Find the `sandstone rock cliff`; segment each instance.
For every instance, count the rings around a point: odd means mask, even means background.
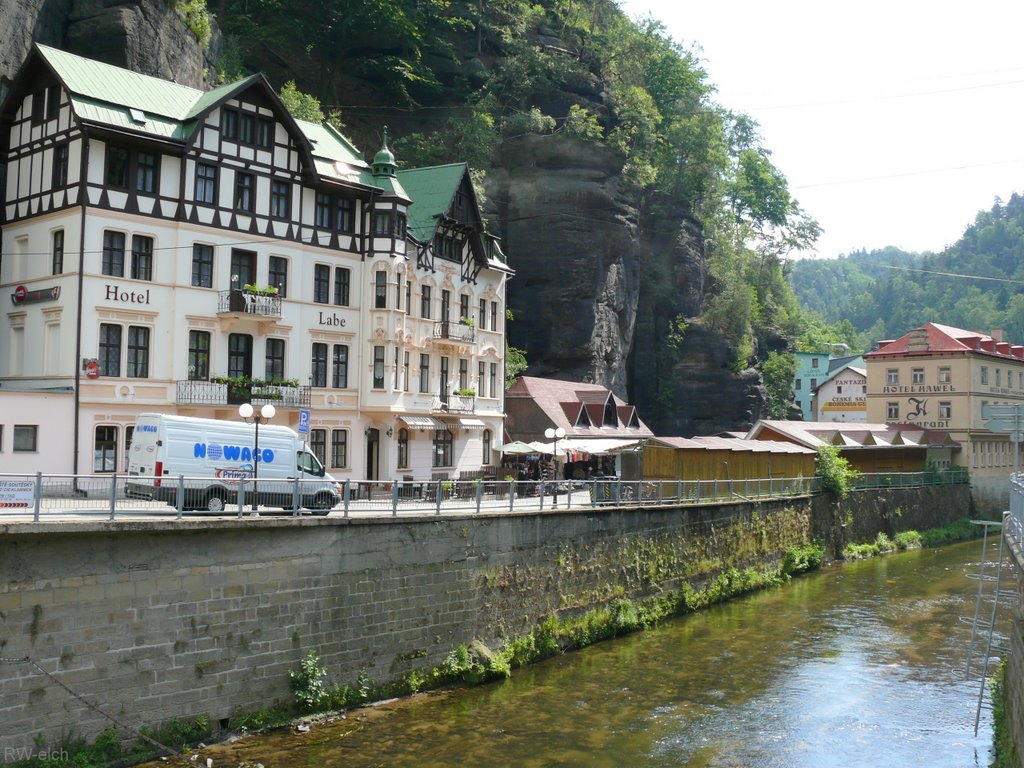
[[[543,376],[601,383],[624,395],[628,388],[627,358],[632,346],[640,284],[640,252],[637,192],[621,180],[621,160],[608,150],[572,137],[529,135],[504,143],[499,161],[489,176],[488,198],[495,206],[504,246],[517,273],[509,288],[509,305],[516,318],[509,331],[512,343],[527,349],[531,374]]]
[[[212,71],[220,37],[215,33],[210,45],[203,49],[178,16],[173,0],[22,0],[1,0],[0,5],[0,27],[7,38],[0,48],[0,97],[4,91],[2,87],[18,70],[33,42],[39,42],[147,74],[170,79],[200,89]]]
[[[688,326],[681,348],[674,354],[665,344],[676,318],[694,319],[702,314],[708,266],[699,222],[646,198],[621,176],[621,158],[611,150],[564,135],[528,136],[506,141],[488,179],[488,202],[516,275],[509,285],[509,306],[516,319],[509,327],[510,343],[526,350],[531,375],[600,383],[637,406],[642,417],[657,434],[687,436],[748,428],[763,413],[766,397],[759,374],[751,368],[737,375],[730,368],[734,353],[719,335],[697,323]]]

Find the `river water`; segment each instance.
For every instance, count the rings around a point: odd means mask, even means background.
[[[652,768],[683,766],[726,768],[896,766],[949,767],[988,766],[992,726],[984,710],[978,737],[973,736],[979,677],[964,679],[971,628],[959,619],[973,616],[977,583],[966,576],[979,570],[981,541],[828,567],[781,586],[634,634],[516,671],[508,681],[468,689],[421,695],[348,714],[346,719],[313,728],[309,734],[283,733],[248,738],[207,751],[216,768],[253,760],[271,768],[343,768],[451,766],[489,768],[623,767]]]

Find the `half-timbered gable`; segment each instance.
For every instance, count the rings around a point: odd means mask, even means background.
[[[38,53],[33,53],[22,68],[34,74],[32,78],[20,79],[9,95],[0,118],[4,138],[6,177],[4,220],[10,221],[39,215],[78,204],[83,146],[82,136],[66,92],[58,78]]]

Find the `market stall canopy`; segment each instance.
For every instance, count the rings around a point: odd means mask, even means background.
[[[627,450],[631,450],[640,445],[641,441],[636,439],[593,438],[589,439],[571,438],[566,438],[557,441],[557,458],[564,459],[569,453],[574,457],[570,460],[580,460],[579,455],[583,454],[599,456],[612,454]],[[542,453],[548,455],[554,454],[556,445],[554,441],[549,443],[534,441],[529,444],[531,452]]]
[[[497,447],[496,450],[504,454],[517,455],[523,455],[537,452],[537,450],[529,444],[519,441],[514,441]]]
[[[599,438],[595,439],[570,438],[559,441],[558,448],[560,453],[567,451],[579,453],[586,453],[592,455],[606,455],[636,448],[642,441],[635,439]]]

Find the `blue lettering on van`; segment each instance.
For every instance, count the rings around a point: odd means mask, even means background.
[[[141,432],[150,432],[155,433],[159,430],[156,425],[144,424],[140,424],[136,426],[136,431]]]
[[[254,450],[246,446],[228,445],[221,445],[214,443],[194,443],[194,457],[215,460],[222,458],[228,461],[241,462],[256,462],[268,464],[274,462],[275,454],[273,450],[268,448],[261,449],[257,455]]]

